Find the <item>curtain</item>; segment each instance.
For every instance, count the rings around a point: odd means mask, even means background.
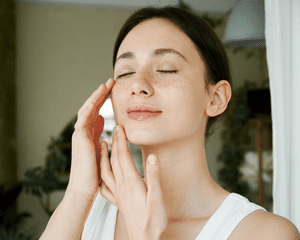
[[[272,111],[273,135],[273,199],[274,203],[273,208],[273,212],[290,220],[300,229],[300,0],[265,0],[265,29],[267,60],[270,84]]]

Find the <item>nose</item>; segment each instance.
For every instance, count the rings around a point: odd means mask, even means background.
[[[144,72],[146,73],[139,72],[141,73],[137,73],[135,77],[132,82],[132,91],[131,95],[141,96],[145,97],[149,97],[153,95],[154,94],[154,90],[152,85],[151,82],[152,75],[148,72]]]

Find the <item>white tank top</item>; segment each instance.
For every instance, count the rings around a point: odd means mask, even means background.
[[[249,214],[257,210],[266,210],[260,206],[250,202],[247,198],[235,193],[230,193],[216,211],[207,222],[195,240],[227,240],[228,238],[239,223]],[[85,225],[82,235],[82,240],[114,240],[115,227],[116,223],[117,213],[118,210],[116,206],[111,203],[101,196],[100,191],[93,205]]]

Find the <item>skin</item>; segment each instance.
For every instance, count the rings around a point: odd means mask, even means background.
[[[213,181],[208,171],[204,148],[204,137],[205,125],[208,116],[213,116],[223,113],[232,94],[228,82],[224,80],[215,85],[210,85],[209,90],[205,88],[204,74],[205,70],[204,65],[193,42],[179,29],[171,23],[163,19],[147,20],[138,25],[126,36],[119,49],[117,57],[127,52],[132,52],[136,57],[120,59],[116,63],[114,73],[115,84],[111,93],[111,97],[117,124],[124,127],[128,140],[134,144],[141,145],[144,167],[147,167],[146,160],[150,154],[156,155],[160,161],[161,169],[161,187],[164,195],[169,223],[194,219],[208,218],[216,210],[229,193],[224,190]],[[136,121],[128,118],[127,113],[128,107],[145,104],[163,112],[159,116],[143,121]],[[185,59],[173,53],[168,53],[158,56],[153,56],[154,50],[163,48],[174,49],[183,55]],[[158,70],[177,70],[177,73],[163,73]],[[131,72],[133,72],[124,76],[119,76]],[[217,200],[212,203],[211,199]]]

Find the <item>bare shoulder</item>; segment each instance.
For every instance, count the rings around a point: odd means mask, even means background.
[[[300,240],[299,232],[295,225],[292,222],[285,218],[275,214],[263,211],[264,210],[259,210],[252,213],[245,218],[238,226],[233,233],[230,239],[231,240],[237,239],[258,240]]]
[[[275,214],[267,212],[261,211],[261,212],[257,214],[256,218],[261,220],[259,220],[260,224],[262,224],[258,228],[258,230],[261,234],[261,238],[255,238],[258,239],[269,239],[296,240],[300,240],[299,232],[295,225],[292,222],[285,218]]]

